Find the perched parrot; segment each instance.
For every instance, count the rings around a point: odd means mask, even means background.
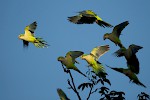
[[[99,62],[98,61],[99,58],[104,54],[109,51],[109,45],[104,45],[106,46],[98,46],[94,48],[93,49],[90,54],[85,54],[81,55],[81,59],[86,60],[89,65],[90,66],[91,66],[93,70],[96,75],[103,78],[104,77],[106,77],[106,73],[104,68],[102,64]]]
[[[146,88],[146,86],[142,83],[141,83],[135,73],[133,72],[128,68],[127,69],[121,68],[114,68],[107,66],[110,68],[121,73],[122,73],[128,77],[129,77],[130,81],[131,81],[136,84],[139,85],[140,85]]]
[[[60,56],[60,58],[59,56],[57,60],[61,62],[63,66],[64,65],[65,65],[67,69],[72,69],[78,72],[84,76],[86,77],[86,75],[81,72],[75,65],[75,63],[78,63],[75,59],[83,54],[85,54],[81,51],[69,51],[66,55],[65,57]]]
[[[45,41],[41,38],[40,37],[36,37],[34,36],[34,32],[37,26],[37,24],[38,23],[34,22],[33,23],[25,27],[25,33],[23,34],[21,34],[17,37],[22,40],[23,40],[23,45],[24,47],[28,47],[30,41],[32,43],[37,47],[40,48],[48,47],[49,46],[46,41]]]
[[[113,42],[121,48],[124,47],[122,44],[120,39],[119,38],[121,34],[121,32],[129,23],[130,22],[126,21],[124,22],[123,22],[115,26],[112,32],[113,33],[108,33],[104,34],[103,39],[105,39],[103,40],[108,39]]]
[[[112,25],[104,21],[96,14],[91,10],[85,10],[77,13],[79,13],[79,14],[75,16],[69,17],[68,18],[69,21],[74,23],[77,24],[93,24],[95,22],[102,27],[105,27],[103,28],[108,27],[114,27]]]
[[[67,96],[62,89],[58,88],[57,91],[58,94],[60,98],[60,100],[70,100]]]
[[[127,50],[125,47],[121,48],[117,51],[114,53],[117,57],[121,57],[124,56],[125,57],[127,61],[127,65],[131,71],[137,74],[139,73],[139,62],[137,57],[136,56],[136,52],[137,54],[138,50],[143,48],[143,47],[133,44],[131,44]]]

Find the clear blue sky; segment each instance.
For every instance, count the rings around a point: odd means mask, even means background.
[[[1,37],[0,41],[1,45],[0,60],[0,100],[58,100],[59,98],[56,91],[57,88],[62,88],[72,100],[77,100],[76,95],[72,91],[67,89],[68,85],[67,80],[69,77],[62,70],[60,62],[56,61],[58,56],[65,56],[66,52],[73,50],[80,50],[88,54],[94,47],[101,45],[110,44],[110,51],[98,60],[104,64],[106,64],[115,67],[126,67],[126,62],[124,58],[116,58],[111,54],[120,48],[116,47],[110,40],[103,41],[103,37],[104,33],[112,31],[112,28],[102,28],[96,24],[88,25],[76,25],[71,23],[67,21],[67,17],[74,15],[76,15],[76,12],[89,9],[95,12],[104,20],[115,26],[116,25],[124,21],[128,20],[130,24],[122,31],[121,39],[123,44],[127,47],[132,43],[145,47],[137,53],[140,63],[140,73],[138,76],[142,83],[148,87],[144,88],[131,83],[129,83],[129,79],[123,75],[112,70],[108,68],[105,68],[109,75],[108,79],[109,78],[113,86],[107,86],[112,90],[123,91],[127,94],[125,96],[127,100],[137,100],[137,95],[141,92],[145,92],[150,94],[150,72],[149,74],[150,68],[149,64],[150,58],[150,49],[149,45],[150,45],[149,39],[150,35],[149,30],[150,22],[149,18],[150,18],[149,6],[150,2],[149,0],[124,0],[109,1],[103,0],[83,0],[81,1],[73,0],[8,0],[1,0],[0,3],[1,4],[0,9],[1,14],[0,19],[0,31]],[[25,32],[24,31],[25,26],[33,22],[37,20],[38,26],[35,32],[36,36],[42,37],[51,45],[49,48],[39,49],[30,44],[28,49],[23,49],[22,41],[18,39],[18,35]],[[83,82],[84,78],[76,72],[72,71],[73,75],[74,75],[76,84],[79,84]],[[87,68],[86,69],[87,63],[84,61],[79,59],[77,60],[81,63],[77,65],[81,71],[86,72]],[[100,96],[97,92],[97,94],[91,96],[91,100],[98,100]],[[89,90],[87,90],[80,94],[84,100]]]

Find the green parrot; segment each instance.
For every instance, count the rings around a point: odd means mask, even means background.
[[[129,23],[130,22],[126,21],[124,22],[123,22],[115,26],[112,32],[113,33],[108,33],[104,34],[103,39],[105,39],[103,40],[108,39],[113,42],[121,48],[124,47],[122,44],[120,39],[119,38],[121,34],[121,32]]]
[[[60,100],[70,100],[67,96],[62,89],[58,88],[57,91],[58,94],[60,98]]]
[[[104,68],[102,64],[99,62],[98,61],[99,58],[104,54],[109,51],[109,45],[104,45],[106,46],[98,46],[94,48],[93,49],[90,54],[85,54],[81,55],[81,59],[84,60],[86,60],[89,65],[90,66],[91,66],[93,70],[96,75],[103,78],[104,77],[106,77],[106,73]]]
[[[131,44],[128,48],[127,50],[125,47],[121,48],[114,53],[117,57],[121,57],[124,56],[125,57],[127,61],[127,65],[130,69],[131,71],[137,74],[139,73],[139,61],[137,57],[136,56],[136,52],[137,54],[138,50],[143,48],[143,47],[133,44]]]
[[[38,23],[34,22],[33,23],[25,27],[25,33],[23,34],[21,34],[17,37],[22,40],[23,40],[23,45],[24,47],[28,47],[30,41],[32,43],[37,47],[40,48],[48,47],[49,46],[46,41],[45,41],[41,38],[40,37],[36,37],[34,36],[34,32],[37,26],[37,24]]]
[[[141,83],[135,73],[133,72],[128,68],[127,69],[121,68],[113,68],[109,66],[106,66],[112,69],[121,73],[122,73],[127,76],[130,80],[131,81],[136,84],[139,85],[140,85],[146,88],[146,86],[142,83]]]
[[[81,51],[69,51],[66,55],[65,57],[60,56],[60,58],[59,56],[57,60],[61,62],[63,66],[64,65],[65,65],[67,69],[72,69],[78,72],[84,76],[86,77],[86,75],[81,72],[75,65],[75,63],[78,63],[75,59],[83,54],[85,54]]]
[[[68,18],[69,21],[74,23],[77,24],[93,24],[95,22],[102,27],[105,27],[103,28],[108,27],[114,27],[112,25],[104,21],[96,14],[91,10],[85,10],[77,13],[79,13],[79,14],[75,16],[69,17]]]

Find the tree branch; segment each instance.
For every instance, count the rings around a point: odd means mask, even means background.
[[[90,90],[89,95],[88,94],[87,100],[89,100],[90,96],[92,93],[93,85]]]
[[[71,73],[69,69],[64,68],[63,64],[62,63],[62,67],[64,70],[64,72],[69,73],[71,79],[72,85],[71,84],[69,79],[68,78],[68,83],[71,88],[76,94],[79,100],[81,100],[81,98],[78,91],[77,90],[75,85],[74,80]]]
[[[77,91],[76,87],[74,83],[74,80],[70,71],[69,69],[68,72],[71,78],[71,81],[73,85],[74,90],[73,88],[74,91],[77,95],[79,100],[81,100],[81,98],[78,91]]]

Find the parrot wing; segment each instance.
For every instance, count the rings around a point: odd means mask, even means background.
[[[107,52],[109,51],[109,45],[104,45],[106,46],[98,46],[94,48],[93,49],[90,54],[94,56],[96,61],[98,61],[99,58]]]
[[[74,60],[75,59],[83,54],[85,54],[81,51],[70,51],[66,54],[66,58],[67,56],[71,56]]]
[[[128,47],[131,49],[133,53],[134,54],[138,52],[138,50],[142,49],[143,47],[133,44],[132,44]]]
[[[113,30],[112,34],[117,36],[119,39],[120,34],[121,36],[121,31],[130,23],[128,21],[124,21],[126,22],[123,22],[115,26]]]
[[[96,17],[98,15],[96,14],[91,10],[83,10],[85,11],[80,11],[79,14],[80,14],[87,17]]]
[[[121,48],[115,52],[114,55],[118,57],[120,57],[124,56],[124,52],[126,51],[126,48]]]
[[[23,40],[23,45],[24,47],[28,47],[29,43],[28,41]]]
[[[31,35],[34,36],[34,32],[37,26],[36,20],[35,22],[34,22],[31,24],[25,27],[25,35],[27,36]]]
[[[139,63],[138,59],[134,53],[127,61],[128,68],[133,72],[137,74],[139,73],[140,68],[139,67]]]
[[[68,18],[69,21],[76,24],[93,24],[95,22],[96,18],[94,17],[90,17],[83,15],[80,14],[80,15],[69,17]]]

